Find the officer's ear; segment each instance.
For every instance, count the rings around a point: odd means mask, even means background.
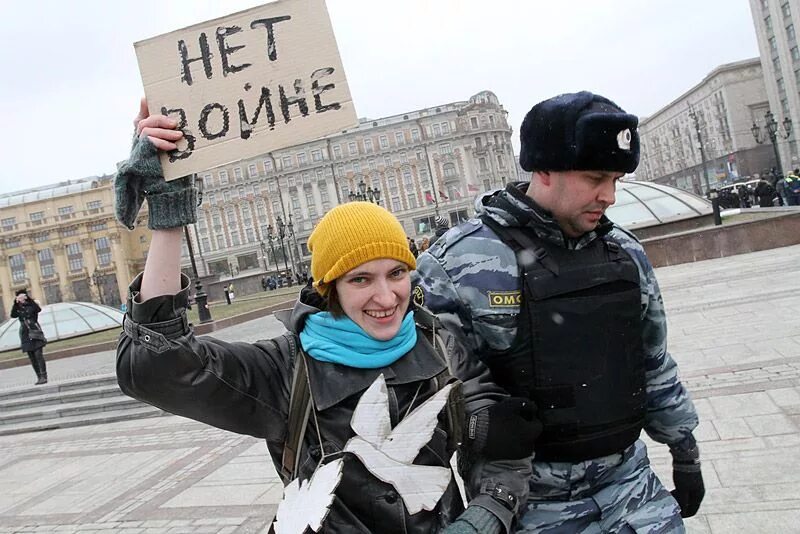
[[[535,171],[534,174],[539,182],[546,187],[550,187],[553,182],[553,178],[550,172],[546,171]]]

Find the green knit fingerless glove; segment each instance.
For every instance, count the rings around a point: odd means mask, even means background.
[[[487,510],[479,506],[469,506],[453,523],[440,532],[443,534],[501,534],[503,528],[500,520]]]
[[[136,217],[146,197],[149,214],[148,227],[153,230],[181,227],[196,222],[197,200],[197,190],[194,186],[193,176],[187,176],[167,182],[163,176],[157,149],[147,137],[141,139],[135,137],[129,160],[120,163],[115,180],[115,209],[116,217],[121,224],[132,230],[135,226]]]

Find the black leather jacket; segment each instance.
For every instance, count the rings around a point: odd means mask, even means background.
[[[182,290],[178,295],[157,297],[142,303],[135,302],[142,275],[131,283],[126,327],[117,347],[117,377],[124,393],[170,412],[232,431],[265,439],[274,465],[279,469],[286,435],[293,356],[270,339],[254,343],[229,343],[208,337],[195,337],[184,316],[190,282],[183,276]],[[326,457],[345,459],[344,476],[336,492],[337,497],[325,522],[325,533],[433,533],[454,520],[464,507],[453,479],[434,510],[409,515],[394,488],[372,476],[354,455],[340,453],[348,439],[354,435],[349,423],[359,397],[382,372],[389,388],[390,410],[393,427],[407,412],[437,392],[436,376],[447,369],[421,334],[416,345],[409,354],[388,367],[373,370],[355,369],[307,358],[312,393]],[[476,459],[465,472],[473,504],[484,507],[496,515],[509,531],[516,510],[507,510],[487,494],[481,494],[480,486],[487,481],[501,484],[516,494],[519,502],[525,502],[530,465],[529,461],[489,463]],[[449,445],[444,411],[433,437],[416,458],[414,464],[448,467],[453,451]],[[321,446],[315,431],[307,431],[301,448],[300,479],[308,479],[319,463]],[[298,301],[286,325],[290,332],[299,333],[306,316],[319,310]],[[505,394],[496,388],[479,393],[465,391],[473,403],[489,403]]]
[[[20,347],[22,352],[33,352],[44,347],[46,343],[44,341],[31,339],[29,335],[29,325],[38,325],[38,315],[41,311],[40,307],[33,299],[28,299],[25,303],[21,304],[15,301],[12,307],[10,314],[11,318],[16,318],[20,321],[19,333],[21,345]]]

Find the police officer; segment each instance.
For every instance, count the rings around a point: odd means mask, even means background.
[[[533,106],[521,126],[521,167],[532,174],[530,183],[516,183],[477,199],[477,217],[450,230],[419,260],[415,301],[437,313],[445,327],[464,336],[473,356],[489,367],[494,381],[513,395],[534,400],[545,429],[535,444],[529,498],[517,531],[557,533],[598,532],[674,533],[686,531],[681,518],[695,515],[705,492],[693,430],[698,425],[697,411],[678,378],[676,363],[668,353],[665,311],[653,268],[635,236],[607,219],[603,212],[615,202],[616,180],[637,167],[639,156],[638,119],[604,97],[587,92],[560,95]],[[642,429],[654,440],[668,445],[672,454],[674,491],[670,495],[651,469],[644,443],[639,439]]]

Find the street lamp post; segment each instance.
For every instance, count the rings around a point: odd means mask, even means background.
[[[769,109],[765,114],[765,120],[766,138],[763,134],[762,128],[754,122],[751,128],[751,132],[758,144],[763,144],[768,138],[772,144],[774,152],[778,177],[775,177],[775,181],[784,175],[777,145],[777,138],[786,139],[791,136],[792,121],[787,115],[782,122],[784,133],[780,133],[778,125],[772,112]]]
[[[381,192],[379,188],[367,187],[367,185],[362,178],[358,184],[358,192],[350,192],[348,196],[350,201],[368,201],[380,205],[380,200]]]
[[[266,273],[269,270],[268,259],[265,243],[260,238],[259,242],[261,251],[262,251],[262,257],[264,261],[264,267]]]
[[[100,272],[97,267],[96,267],[92,275],[92,279],[98,291],[98,295],[100,300],[100,304],[105,304],[104,297],[102,289],[102,285],[106,276]]]
[[[276,221],[278,228],[278,234],[280,242],[284,261],[285,269],[288,273],[289,270],[284,243],[285,234],[286,230],[286,225],[282,219],[281,215],[278,215]],[[291,273],[287,276],[288,280],[288,285],[291,286],[293,277]]]
[[[300,270],[298,274],[302,274],[302,271],[306,270],[305,266],[299,246],[297,240],[297,235],[294,229],[292,218],[292,214],[289,214],[288,234],[293,245],[293,249],[296,260],[295,265],[295,270],[299,264]]]
[[[198,308],[198,315],[200,323],[206,323],[212,321],[211,313],[207,303],[207,295],[203,290],[198,272],[189,231],[187,226],[184,226],[184,233],[188,249],[191,264],[195,281],[195,303]]]
[[[278,260],[275,251],[274,246],[274,242],[276,238],[272,225],[270,224],[267,229],[269,245],[270,245],[270,249],[272,253],[272,257],[275,263],[276,267],[276,271],[279,270]]]

